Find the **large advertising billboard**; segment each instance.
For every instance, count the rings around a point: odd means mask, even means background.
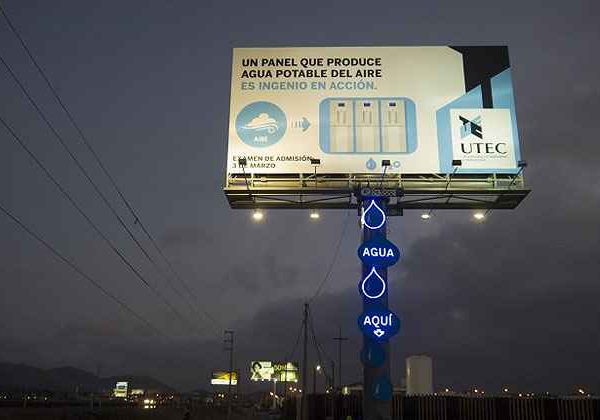
[[[253,381],[274,381],[274,380],[282,382],[298,382],[298,365],[293,362],[254,361],[253,361],[251,363],[251,375],[250,379]]]
[[[319,173],[352,174],[381,173],[383,160],[390,160],[389,172],[409,174],[449,173],[456,169],[460,173],[517,173],[520,154],[511,72],[507,46],[478,47],[429,46],[425,47],[391,47],[235,48],[233,54],[227,173],[266,174],[311,173],[314,169],[310,159],[319,159]],[[239,164],[239,158],[247,159],[243,169]]]
[[[230,375],[231,377],[231,385],[237,385],[237,371],[230,372],[226,371],[215,371],[217,372],[212,372],[211,385],[229,385],[230,381]]]
[[[113,395],[118,398],[127,398],[128,396],[128,382],[122,381],[118,382],[117,382],[115,387],[113,390]]]

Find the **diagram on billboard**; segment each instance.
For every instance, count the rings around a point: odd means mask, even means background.
[[[228,173],[239,173],[238,158],[246,158],[245,173],[284,174],[312,173],[311,159],[320,159],[320,173],[366,174],[381,172],[381,160],[389,160],[393,171],[408,174],[449,173],[456,169],[451,162],[462,161],[458,173],[516,173],[520,156],[510,65],[507,47],[465,47],[432,46],[424,47],[237,48],[233,54],[228,157]]]
[[[321,150],[327,154],[342,153],[367,154],[371,155],[384,154],[411,153],[415,151],[417,146],[415,108],[414,103],[406,98],[327,98],[321,102],[319,114],[319,141]]]

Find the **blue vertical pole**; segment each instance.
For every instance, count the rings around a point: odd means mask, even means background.
[[[363,420],[370,420],[391,419],[392,413],[392,394],[390,376],[390,346],[387,340],[377,341],[367,334],[363,334],[363,349],[361,353],[361,358],[364,365],[363,396]],[[374,241],[385,241],[387,236],[386,204],[384,197],[363,197],[361,213],[362,244]],[[384,311],[388,310],[387,268],[377,268],[376,272],[384,282],[385,290],[380,297],[373,299],[366,297],[363,289],[358,285],[363,301],[363,313],[370,313],[374,311]],[[373,265],[363,262],[361,283],[369,276],[373,269]],[[372,290],[371,297],[379,294],[378,285]],[[376,210],[372,205],[373,201],[380,210]],[[383,221],[380,220],[382,210],[384,214]],[[372,214],[366,213],[370,206]]]

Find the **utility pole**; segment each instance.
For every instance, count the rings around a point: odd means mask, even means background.
[[[342,336],[342,331],[341,326],[339,326],[338,331],[338,336],[332,339],[338,342],[338,385],[341,390],[342,386],[342,342],[348,340],[348,338]]]
[[[229,368],[228,375],[229,379],[228,388],[228,399],[227,416],[227,420],[231,420],[232,408],[232,387],[233,365],[233,361],[234,339],[234,331],[230,330],[224,330],[225,339],[224,337],[225,350],[229,352]]]
[[[302,377],[301,401],[300,406],[300,420],[304,420],[306,415],[306,403],[307,401],[306,397],[307,389],[306,385],[307,373],[307,351],[308,333],[307,329],[308,325],[308,313],[309,307],[308,303],[304,303],[303,327],[304,331],[303,352]]]

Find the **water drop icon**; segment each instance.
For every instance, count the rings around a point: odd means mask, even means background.
[[[362,214],[361,219],[362,224],[372,230],[379,229],[384,225],[386,221],[386,217],[385,213],[377,204],[375,200],[371,200],[371,202],[368,207],[364,210]]]
[[[377,165],[376,161],[372,158],[370,158],[366,163],[366,165],[367,169],[372,170],[374,170],[375,169]]]
[[[377,272],[375,267],[373,267],[370,272],[363,280],[361,283],[361,290],[364,296],[370,299],[376,299],[382,297],[386,290],[386,284],[384,280]]]

